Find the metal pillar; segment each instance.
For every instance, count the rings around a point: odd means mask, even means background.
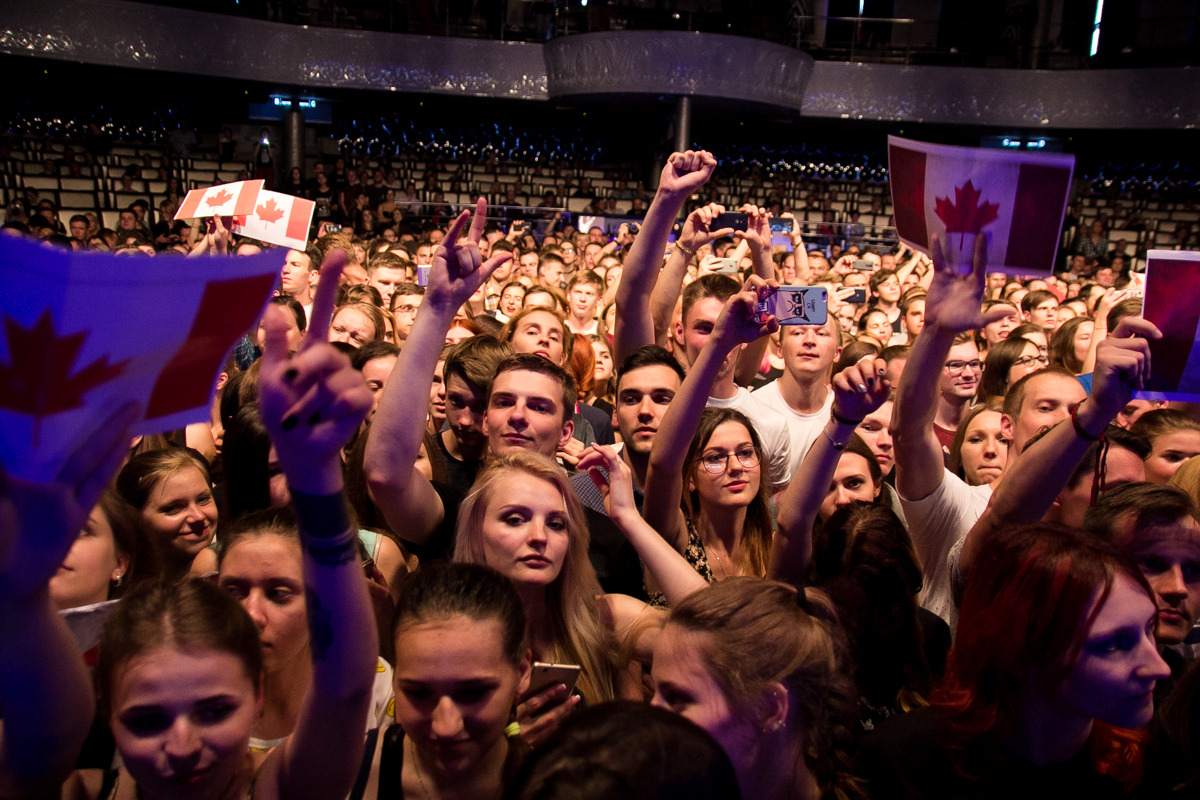
[[[294,108],[285,113],[282,121],[284,165],[283,171],[277,180],[283,185],[292,168],[299,168],[303,176],[305,172],[305,154],[304,150],[305,118],[302,110]]]
[[[692,112],[692,98],[686,94],[677,97],[675,116],[675,150],[681,152],[690,148],[691,137],[690,132]]]

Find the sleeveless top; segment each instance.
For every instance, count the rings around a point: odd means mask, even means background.
[[[373,730],[368,733],[362,762],[348,800],[403,800],[402,774],[404,762],[404,729],[398,724],[393,723],[386,727]],[[520,738],[509,738],[508,750],[502,773],[502,782],[507,785],[527,755],[528,748]]]
[[[707,560],[706,550],[703,541],[695,529],[691,520],[686,519],[688,542],[683,555],[690,565],[711,585],[717,580]],[[665,595],[659,592],[649,594],[649,605],[656,607],[667,607]]]

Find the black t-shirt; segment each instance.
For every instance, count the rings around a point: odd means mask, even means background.
[[[633,548],[608,517],[585,507],[585,516],[589,529],[589,558],[605,593],[620,593],[646,599],[643,584],[641,562]],[[466,492],[435,481],[432,485],[442,502],[445,517],[432,533],[426,545],[416,545],[406,542],[407,547],[422,561],[450,561],[454,551],[458,511]],[[398,532],[399,537],[404,538],[403,532]]]

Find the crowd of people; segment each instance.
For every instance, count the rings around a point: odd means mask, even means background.
[[[280,251],[280,286],[261,320],[228,355],[207,421],[156,436],[129,437],[137,406],[122,407],[79,445],[55,480],[37,485],[6,475],[0,491],[0,796],[105,798],[830,798],[1001,798],[1020,793],[1081,791],[1089,797],[1189,797],[1200,785],[1192,631],[1200,612],[1200,429],[1193,406],[1133,399],[1148,377],[1156,326],[1141,318],[1141,277],[1097,247],[1071,248],[1048,275],[1023,279],[988,270],[982,236],[970,264],[948,261],[936,236],[929,254],[850,241],[834,249],[809,240],[793,225],[786,245],[773,244],[771,209],[701,202],[718,161],[704,150],[669,157],[638,224],[577,231],[562,217],[539,229],[494,215],[484,200],[461,213],[359,228],[375,198],[337,201],[354,233],[317,221],[307,249]],[[84,228],[49,244],[236,257],[268,246],[232,235],[220,217],[173,229],[157,246],[133,212],[116,245]],[[774,314],[781,286],[811,286],[822,300],[803,325]],[[99,610],[108,616],[98,645],[82,649],[66,623]]]

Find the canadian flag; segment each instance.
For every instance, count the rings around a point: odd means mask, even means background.
[[[0,295],[0,461],[9,472],[34,481],[52,479],[79,441],[107,419],[112,410],[133,399],[143,405],[143,418],[135,427],[135,433],[157,433],[207,419],[217,377],[232,346],[261,314],[278,279],[284,255],[280,249],[246,257],[211,256],[189,259],[187,269],[166,269],[154,259],[52,249],[16,237],[0,237],[0,278],[7,289]]]
[[[1200,252],[1188,252],[1152,250],[1148,252],[1143,301],[1143,316],[1157,326],[1163,334],[1163,339],[1149,341],[1151,353],[1151,376],[1144,391],[1137,392],[1135,396],[1156,399],[1200,401],[1200,285]]]
[[[209,217],[216,215],[224,217],[248,215],[252,213],[259,194],[264,184],[264,180],[248,180],[188,191],[175,216],[174,219],[189,219]]]
[[[313,201],[263,189],[259,193],[253,212],[246,216],[243,223],[235,222],[231,229],[236,234],[296,250],[304,250],[307,244],[309,230],[315,206]]]
[[[888,136],[889,172],[896,228],[901,242],[929,254],[932,235],[945,236],[947,257],[965,269],[970,267],[977,235],[988,236],[987,269],[1015,274],[1051,274],[1054,265],[1073,175],[1073,155],[1016,153],[1011,151],[934,145]]]

